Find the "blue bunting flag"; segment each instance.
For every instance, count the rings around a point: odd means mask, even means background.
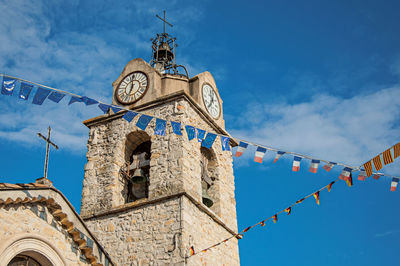
[[[145,130],[150,122],[153,118],[153,117],[146,115],[141,115],[141,116],[138,120],[136,124],[136,126],[143,130]]]
[[[213,133],[209,133],[211,132],[207,133],[206,137],[205,138],[202,142],[201,146],[206,148],[211,149],[212,146],[215,140],[217,135]]]
[[[83,102],[83,101],[82,97],[78,96],[71,96],[71,98],[68,104],[69,105],[73,104],[71,103],[79,102]]]
[[[32,102],[32,104],[41,105],[50,93],[51,92],[50,90],[45,88],[39,87],[37,90]]]
[[[19,96],[20,99],[27,100],[29,97],[31,90],[32,92],[33,85],[32,85],[25,83],[21,83],[20,89]]]
[[[86,105],[88,106],[89,105],[97,104],[98,102],[98,101],[88,97],[84,96],[83,95],[82,100],[85,104]]]
[[[224,151],[228,151],[232,150],[230,148],[230,143],[229,145],[230,138],[225,136],[221,136],[221,140],[222,150]]]
[[[170,121],[173,131],[173,133],[175,133],[177,135],[182,135],[181,128],[181,123]]]
[[[109,105],[104,104],[100,103],[98,106],[104,113],[105,114],[106,114],[111,106]]]
[[[155,133],[156,135],[165,136],[166,134],[166,120],[158,119],[157,117],[156,122]]]
[[[3,80],[1,94],[6,95],[12,95],[14,90],[16,86],[16,81],[17,80],[6,77],[3,77]]]
[[[195,138],[195,128],[192,126],[186,125],[185,127],[187,134],[188,140],[190,141]]]
[[[206,132],[207,131],[197,128],[196,127],[197,133],[197,138],[199,142],[202,142],[205,136]]]
[[[114,114],[115,114],[122,110],[123,109],[118,107],[112,106],[111,107],[111,108]]]
[[[126,112],[124,116],[121,118],[123,118],[129,122],[131,122],[138,114],[138,113],[131,111],[127,111],[129,112]]]
[[[50,95],[49,94],[48,99],[56,103],[58,103],[64,98],[65,94],[55,91],[52,91]]]

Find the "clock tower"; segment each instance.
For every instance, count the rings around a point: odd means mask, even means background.
[[[86,223],[118,265],[240,265],[237,238],[235,238],[206,252],[190,256],[191,246],[197,252],[237,233],[237,226],[234,178],[231,152],[221,150],[221,138],[217,137],[211,149],[201,147],[201,135],[189,140],[184,124],[208,132],[226,135],[222,102],[214,79],[208,71],[190,78],[184,66],[175,64],[175,39],[164,32],[152,40],[153,53],[150,64],[141,59],[134,59],[127,64],[119,76],[113,83],[113,95],[112,104],[140,113],[129,122],[123,118],[127,111],[110,112],[83,122],[89,129],[89,138],[82,193],[81,214]],[[136,123],[142,114],[162,119],[167,121],[166,135],[155,134],[155,119],[143,130],[137,127]],[[173,129],[171,121],[176,125]],[[177,128],[178,123],[183,126]]]

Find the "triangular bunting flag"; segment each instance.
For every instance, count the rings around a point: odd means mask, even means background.
[[[315,199],[317,204],[319,205],[319,190],[317,193],[316,191],[313,195]]]
[[[247,143],[240,141],[239,145],[235,154],[236,157],[240,157],[246,149],[248,147],[248,143]]]
[[[309,171],[313,173],[316,173],[320,162],[320,160],[318,160],[312,159]]]
[[[138,114],[138,113],[131,111],[127,111],[122,118],[129,122],[131,122]]]
[[[43,88],[39,87],[37,90],[32,102],[32,104],[41,105],[50,93],[51,91],[48,89]]]
[[[181,137],[182,133],[181,128],[181,123],[176,122],[172,121],[170,121],[173,131],[173,133],[177,134],[175,135],[180,135]]]
[[[373,163],[375,167],[376,171],[378,171],[383,168],[381,160],[380,155],[377,155],[377,156],[373,158]]]
[[[298,204],[304,201],[306,199],[304,198],[301,199],[296,201],[296,204]]]
[[[358,176],[358,180],[365,181],[366,175],[366,171],[363,169],[361,169]]]
[[[331,182],[331,183],[327,185],[327,189],[329,193],[330,192],[333,184],[336,182],[334,181]]]
[[[202,142],[201,146],[206,148],[211,149],[212,146],[215,140],[217,135],[213,133],[208,132],[205,138]]]
[[[136,124],[137,127],[143,130],[145,130],[150,122],[153,118],[152,116],[144,115],[144,114],[140,116]]]
[[[396,177],[392,178],[391,187],[391,191],[395,191],[397,186],[399,182],[399,178],[394,178]]]
[[[278,219],[278,217],[276,213],[273,217],[273,222],[276,223]]]
[[[115,114],[124,109],[115,106],[111,106],[111,109],[113,112]]]
[[[6,95],[12,95],[14,90],[16,86],[16,81],[17,80],[6,77],[3,77],[3,80],[1,94]]]
[[[56,103],[59,103],[64,97],[66,95],[57,91],[52,91],[48,97],[48,99]]]
[[[107,104],[100,103],[98,106],[103,112],[105,114],[107,113],[111,106],[109,105],[105,105]]]
[[[394,161],[391,153],[391,149],[387,149],[387,150],[383,152],[383,160],[385,165],[392,163]]]
[[[369,161],[363,165],[366,172],[367,177],[370,177],[371,176],[373,172],[372,165],[371,161]]]
[[[192,245],[190,248],[190,256],[193,256],[195,253],[194,247]]]
[[[302,159],[301,157],[295,156],[294,157],[292,171],[297,171],[295,172],[299,171],[300,167],[300,162]]]
[[[328,172],[337,164],[334,162],[330,162],[326,164],[323,166],[323,169],[327,171]]]
[[[261,221],[260,224],[261,226],[265,226],[265,220],[263,221]]]
[[[85,104],[86,105],[88,106],[89,105],[97,104],[98,102],[98,101],[85,96],[84,97],[83,95],[82,100]]]
[[[351,172],[350,175],[346,180],[345,180],[348,186],[351,187],[353,185],[352,174]]]
[[[197,138],[198,142],[202,142],[204,139],[206,132],[207,131],[197,128],[196,127],[197,134]]]
[[[23,83],[21,83],[19,95],[20,100],[21,99],[26,100],[28,99],[33,87],[34,86],[29,84]]]
[[[261,147],[257,147],[257,149],[255,155],[254,161],[260,163],[262,163],[262,160],[267,150],[266,149],[266,148]]]
[[[373,175],[373,177],[376,181],[377,180],[382,176],[384,175],[376,173]]]
[[[221,140],[221,144],[223,152],[224,151],[229,151],[231,150],[229,142],[230,140],[230,138],[225,136],[220,136]]]
[[[187,134],[188,140],[190,141],[195,138],[195,128],[192,126],[186,125],[185,127]]]
[[[352,169],[348,167],[345,167],[339,177],[339,179],[345,180],[346,182],[347,178],[348,180],[352,171]]]
[[[251,226],[250,226],[246,228],[242,231],[245,232],[247,232],[250,228],[251,230]]]
[[[291,207],[289,207],[285,209],[285,212],[288,214],[286,215],[290,215],[291,211]]]
[[[155,133],[156,135],[165,136],[166,134],[166,120],[158,119],[157,117],[156,121],[156,125],[154,134]]]
[[[400,156],[400,143],[398,143],[393,146],[394,156],[395,159]]]
[[[82,97],[78,96],[71,96],[71,98],[68,104],[69,105],[70,105],[76,102],[83,102],[83,101]]]
[[[276,163],[279,158],[286,153],[282,151],[277,151],[277,153],[273,162],[274,163]]]

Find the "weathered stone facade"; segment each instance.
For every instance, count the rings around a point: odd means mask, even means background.
[[[7,265],[15,256],[29,256],[45,266],[55,265],[59,266],[68,265],[94,265],[98,266],[103,265],[112,265],[112,263],[101,246],[97,242],[78,215],[72,208],[61,193],[51,187],[34,183],[21,186],[17,185],[1,183],[0,189],[0,265]]]
[[[213,168],[210,173],[214,181],[209,191],[214,204],[210,209],[202,203],[201,170],[201,143],[196,139],[189,141],[183,127],[181,136],[174,134],[168,123],[166,136],[154,135],[155,119],[150,123],[145,132],[135,127],[138,116],[130,123],[122,118],[124,112],[115,114],[109,114],[85,121],[90,130],[82,196],[81,214],[90,228],[109,252],[118,265],[162,265],[166,264],[213,265],[239,265],[238,241],[234,239],[206,253],[187,258],[190,246],[194,246],[198,251],[235,234],[237,230],[236,208],[232,162],[232,154],[221,149],[220,137],[216,139],[210,152]],[[211,84],[216,84],[208,72],[189,80],[164,77],[159,83],[156,74],[154,84],[161,84],[159,90],[154,98],[143,96],[143,104],[139,103],[132,107],[137,111],[166,120],[170,120],[197,127],[210,132],[226,134],[222,115],[215,122],[209,117],[199,101],[201,82],[206,81]],[[130,203],[126,203],[127,182],[121,173],[129,159],[130,152],[142,142],[151,140],[150,177],[148,198],[138,200]],[[126,73],[136,70],[135,65],[142,71],[151,71],[140,61],[132,60],[125,69],[119,79]]]

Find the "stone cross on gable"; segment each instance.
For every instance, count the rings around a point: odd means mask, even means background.
[[[49,125],[48,129],[48,133],[47,138],[40,133],[37,133],[37,135],[45,141],[46,141],[46,153],[45,157],[44,174],[44,178],[47,179],[48,162],[49,156],[49,152],[50,144],[58,150],[58,146],[51,141],[50,139],[51,129]]]

